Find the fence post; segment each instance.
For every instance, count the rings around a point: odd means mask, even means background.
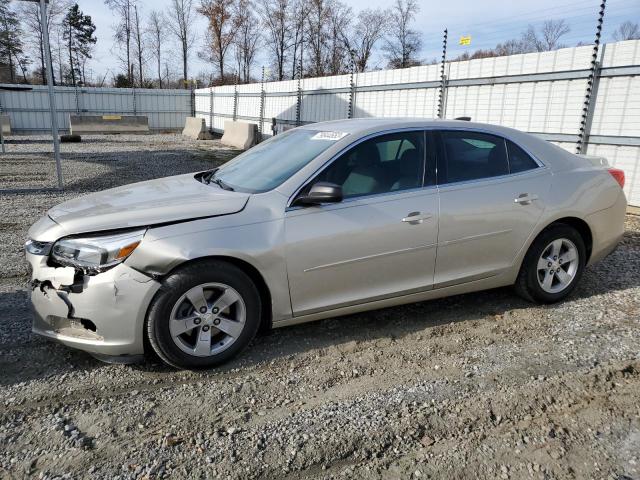
[[[191,114],[194,118],[196,115],[196,97],[193,80],[191,83],[190,81],[190,94],[191,110]]]
[[[587,154],[590,132],[594,114],[597,94],[600,79],[601,67],[598,57],[600,39],[606,4],[606,0],[602,0],[600,7],[592,56],[590,72],[587,82],[587,86],[584,99],[578,139],[576,146],[576,154]],[[603,45],[603,57],[605,47]]]
[[[301,125],[302,111],[302,71],[300,71],[300,75],[298,77],[298,91],[296,97],[296,127],[299,127]]]
[[[61,164],[58,125],[55,92],[53,81],[53,71],[49,44],[48,21],[45,0],[40,0],[40,23],[42,27],[43,37],[43,47],[45,54],[46,66],[47,86],[49,98],[49,106],[51,122],[51,130],[53,138],[54,156],[56,164],[58,189],[63,190],[64,183]]]
[[[301,124],[301,115],[302,99],[302,95],[301,80],[299,76],[297,83],[297,87],[296,108],[296,126],[300,126]]]
[[[210,87],[210,91],[209,118],[209,131],[212,132],[214,131],[213,119],[214,117],[214,87]]]
[[[264,86],[265,80],[265,68],[263,65],[262,70],[261,82],[260,93],[260,97],[259,120],[258,128],[259,136],[259,141],[261,141],[263,136],[263,124],[264,120],[265,100],[265,90]]]
[[[447,40],[448,32],[447,28],[444,29],[443,44],[443,49],[441,65],[441,69],[440,88],[438,104],[438,118],[444,118],[445,116],[446,108],[445,104],[446,100],[447,78],[445,74],[445,68],[447,45]]]
[[[1,150],[3,154],[6,153],[5,141],[4,140],[3,126],[1,122],[0,123],[0,138]],[[2,96],[0,93],[0,114],[1,116],[3,111],[2,102]]]
[[[137,114],[137,107],[136,94],[136,90],[134,85],[132,88],[133,106],[133,113],[135,117]]]
[[[74,85],[75,100],[76,110],[76,114],[80,114],[79,98],[79,94],[77,85]]]
[[[354,118],[355,109],[355,105],[356,85],[354,79],[355,74],[354,73],[354,68],[352,68],[350,75],[350,86],[349,97],[348,114],[348,118],[350,119]]]
[[[234,88],[234,95],[233,116],[234,123],[237,119],[238,96],[238,73],[236,73]]]

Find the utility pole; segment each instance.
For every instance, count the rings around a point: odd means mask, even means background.
[[[56,164],[58,189],[63,190],[63,180],[61,164],[58,126],[53,74],[47,16],[47,9],[46,4],[49,0],[21,0],[35,3],[39,3],[40,11],[40,21],[41,25],[45,60],[46,74],[49,100],[51,123],[51,130],[53,138],[54,156]]]

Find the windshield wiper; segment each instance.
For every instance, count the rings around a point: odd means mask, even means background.
[[[234,191],[234,188],[227,184],[222,180],[218,178],[215,178],[215,175],[219,169],[219,167],[214,169],[203,174],[201,178],[203,183],[208,184],[213,183],[219,186],[220,188],[231,191]]]
[[[217,167],[203,174],[202,174],[201,178],[202,182],[208,184],[210,183],[212,178],[219,169],[219,167]]]
[[[221,188],[225,190],[234,191],[234,188],[227,184],[219,178],[212,177],[207,183],[213,182]]]

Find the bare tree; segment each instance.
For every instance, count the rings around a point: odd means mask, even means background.
[[[345,35],[348,31],[351,23],[352,9],[348,7],[337,0],[334,0],[329,8],[328,43],[328,50],[326,53],[327,70],[329,74],[336,75],[344,73],[350,70],[351,58],[343,40]]]
[[[558,49],[565,47],[560,42],[561,37],[570,32],[570,28],[564,19],[559,20],[548,20],[543,23],[538,33],[533,25],[529,25],[527,29],[522,35],[522,42],[525,51],[532,52],[540,52]]]
[[[217,64],[220,79],[223,83],[225,79],[225,59],[235,37],[235,31],[233,5],[233,0],[202,0],[202,4],[198,11],[208,19],[208,27],[205,42],[204,49],[200,54],[201,58],[211,62]]]
[[[397,0],[391,11],[389,33],[384,47],[390,68],[404,68],[421,64],[416,56],[420,50],[422,44],[419,33],[411,28],[410,26],[415,16],[419,11],[418,3],[414,0]]]
[[[303,46],[306,40],[305,31],[305,19],[309,9],[305,0],[295,0],[295,3],[293,7],[293,22],[292,45],[293,50],[292,55],[291,79],[295,79],[299,69],[299,74],[302,75],[303,52],[304,50]]]
[[[136,54],[138,62],[139,86],[142,87],[144,83],[144,74],[143,67],[144,49],[143,34],[140,21],[139,13],[139,9],[137,5],[134,5],[134,21],[133,25],[134,29],[134,50]]]
[[[343,41],[352,60],[355,70],[359,72],[364,72],[367,68],[376,44],[384,35],[389,23],[389,12],[381,9],[366,9],[359,12],[357,22],[354,27],[350,31],[343,33]]]
[[[152,11],[149,16],[147,22],[146,33],[149,45],[156,62],[159,88],[163,88],[162,75],[162,53],[163,41],[166,29],[165,26],[166,21],[161,11]]]
[[[130,85],[133,85],[133,69],[131,59],[131,48],[133,25],[133,10],[136,0],[104,0],[106,5],[111,8],[118,19],[118,23],[114,27],[114,38],[117,44],[121,46],[124,50],[124,55],[118,55],[125,67],[126,76]]]
[[[167,88],[171,88],[172,76],[173,76],[172,71],[169,66],[169,64],[166,60],[164,63],[164,73],[165,83],[167,84]]]
[[[170,5],[169,20],[168,26],[170,30],[177,39],[179,44],[181,53],[183,70],[183,79],[186,85],[188,78],[188,63],[189,55],[195,40],[195,32],[193,31],[194,13],[194,0],[172,0]]]
[[[29,39],[34,51],[36,59],[40,66],[40,73],[42,84],[46,85],[47,81],[46,76],[43,34],[39,4],[30,2],[25,2],[21,4],[20,12],[22,21],[26,28]],[[63,15],[66,12],[70,5],[67,0],[50,0],[47,9],[47,19],[48,31],[51,43],[56,43],[57,35],[53,33],[59,29]],[[50,43],[50,53],[53,48]],[[51,75],[54,80],[55,85],[55,75]]]
[[[626,21],[619,26],[613,33],[614,40],[619,41],[640,39],[640,27],[638,23],[633,22],[629,21]]]
[[[268,39],[267,45],[271,52],[276,72],[275,76],[277,80],[283,80],[285,76],[285,62],[287,61],[289,52],[293,44],[293,38],[295,26],[294,11],[295,6],[293,0],[261,0],[261,8],[262,20],[265,27]]]
[[[322,76],[326,75],[326,55],[329,39],[327,28],[330,22],[331,0],[309,0],[307,8],[306,19],[306,38],[307,42],[309,63],[308,72],[311,76]]]
[[[555,21],[553,20],[548,20],[544,22],[541,31],[541,38],[543,47],[548,51],[564,47],[559,42],[561,37],[570,32],[570,28],[564,19]]]
[[[505,56],[518,54],[525,53],[525,47],[522,41],[516,39],[512,39],[499,44],[494,48],[496,56]]]
[[[251,75],[251,69],[254,62],[260,37],[259,22],[253,12],[255,8],[251,0],[238,0],[234,10],[234,21],[236,32],[234,39],[235,52],[239,75],[241,76],[243,82],[249,83]]]

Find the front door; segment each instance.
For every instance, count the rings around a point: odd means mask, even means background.
[[[286,254],[293,313],[297,316],[432,288],[438,230],[438,196],[431,167],[425,168],[425,134],[421,131],[407,131],[378,136],[361,142],[335,160],[310,182],[306,189],[319,180],[342,185],[344,198],[340,203],[288,209],[285,219]]]

